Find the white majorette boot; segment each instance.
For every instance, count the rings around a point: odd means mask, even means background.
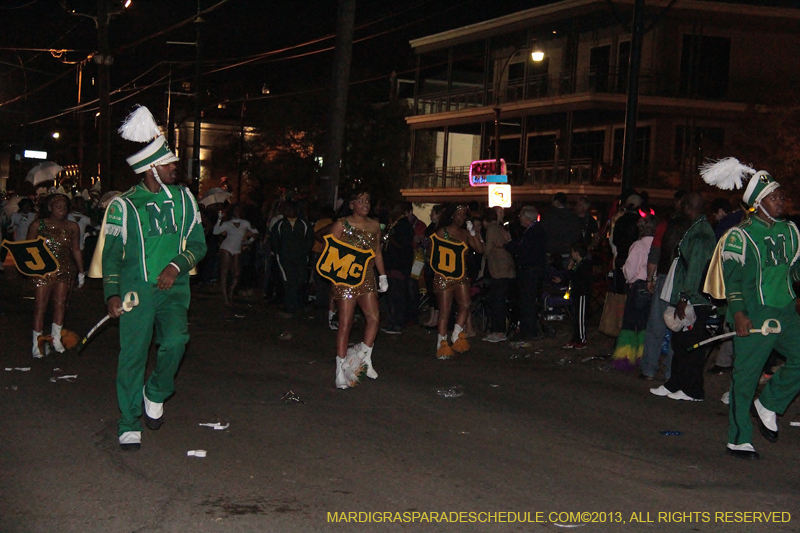
[[[452,350],[459,353],[464,353],[470,349],[470,345],[465,336],[463,329],[459,324],[455,324],[451,339],[452,341]]]
[[[346,363],[344,358],[336,356],[336,367],[335,384],[338,389],[345,389],[355,387],[358,383],[358,379]]]
[[[377,379],[378,375],[374,369],[372,364],[371,357],[372,351],[374,347],[369,347],[363,342],[356,346],[360,356],[366,366],[366,376],[371,379]]]
[[[58,325],[52,322],[51,331],[52,341],[52,345],[56,352],[61,353],[65,353],[65,348],[62,343],[61,336],[61,331],[64,325]]]
[[[44,357],[40,350],[38,344],[38,339],[42,334],[42,332],[33,331],[32,346],[32,357],[38,359]]]

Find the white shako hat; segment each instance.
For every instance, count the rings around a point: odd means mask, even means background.
[[[750,179],[743,196],[744,203],[752,207],[757,207],[761,200],[780,187],[779,183],[773,179],[771,175],[765,171],[759,171]]]
[[[748,180],[742,200],[750,207],[757,208],[763,198],[781,186],[767,171],[758,171],[747,165],[740,163],[737,159],[730,157],[715,161],[706,161],[700,168],[701,177],[707,183],[724,190],[741,189],[744,180]]]
[[[148,143],[146,147],[125,159],[137,175],[143,173],[154,166],[163,165],[180,160],[170,149],[164,136],[161,132],[149,110],[143,106],[138,106],[126,119],[118,131],[124,139],[142,143]]]

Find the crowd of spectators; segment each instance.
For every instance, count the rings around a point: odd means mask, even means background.
[[[608,206],[580,197],[571,202],[565,193],[555,193],[549,206],[524,205],[517,209],[482,208],[476,201],[465,207],[484,244],[482,254],[469,250],[466,260],[473,308],[464,330],[466,337],[481,335],[484,341],[496,343],[511,340],[523,347],[552,332],[547,323],[549,318],[571,318],[574,333],[563,349],[587,348],[586,317],[601,310],[604,293],[626,295],[612,362],[622,370],[638,369],[641,380],[665,379],[668,386],[654,389],[654,394],[667,396],[666,390],[679,390],[691,399],[703,399],[703,351],[687,354],[685,347],[699,341],[705,328],[693,328],[693,332],[671,331],[663,315],[670,305],[681,314],[683,302],[691,303],[699,324],[714,322],[715,306],[698,288],[716,240],[746,216],[746,211],[719,197],[707,206],[701,194],[676,192],[671,209],[653,210],[645,193],[624,193],[616,205]],[[200,288],[221,285],[225,304],[232,305],[237,292],[255,294],[279,305],[281,316],[288,318],[313,306],[327,311],[330,328],[338,327],[329,282],[317,274],[314,267],[334,222],[348,213],[301,199],[283,198],[259,207],[249,204],[222,204],[200,205],[209,253],[198,268]],[[415,215],[413,204],[403,201],[391,206],[377,201],[371,213],[381,224],[383,256],[390,289],[381,299],[381,329],[387,334],[398,335],[411,325],[436,327],[439,319],[429,263],[430,237],[437,229],[439,219],[447,204],[433,205],[427,226]],[[97,190],[72,194],[68,219],[80,227],[80,247],[88,269],[105,207]],[[5,240],[24,240],[47,195],[2,198],[0,224]],[[712,372],[730,372],[733,350],[728,342],[719,351]],[[473,324],[478,312],[484,320]]]

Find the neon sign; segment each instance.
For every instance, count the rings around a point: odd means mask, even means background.
[[[500,169],[496,169],[496,160],[483,160],[473,161],[470,166],[469,181],[471,186],[480,186],[487,185],[491,183],[500,183],[507,182],[507,176],[506,163],[502,158],[500,161]],[[506,177],[506,179],[501,181],[500,176]],[[496,179],[490,181],[489,177],[495,177]]]

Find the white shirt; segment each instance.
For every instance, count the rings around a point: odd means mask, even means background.
[[[26,214],[19,212],[13,213],[11,216],[11,228],[14,228],[14,241],[22,241],[26,240],[29,227],[32,222],[37,219],[37,213],[33,211]]]
[[[85,232],[87,227],[91,225],[91,221],[90,217],[80,213],[75,213],[71,212],[67,217],[67,219],[74,222],[79,226],[80,230],[79,243],[80,241],[80,249],[84,250]]]
[[[231,219],[223,223],[219,218],[213,230],[213,235],[218,235],[222,233],[226,233],[226,237],[220,247],[220,249],[225,250],[234,255],[241,253],[242,249],[242,245],[247,232],[254,234],[258,234],[258,230],[254,228],[250,225],[249,221],[241,219]]]

